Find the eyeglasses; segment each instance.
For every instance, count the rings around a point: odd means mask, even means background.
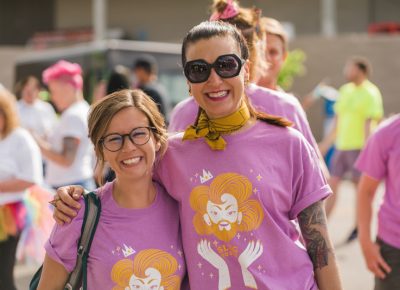
[[[114,133],[107,135],[100,139],[100,143],[109,151],[114,152],[121,150],[124,145],[125,137],[127,137],[133,144],[138,145],[142,145],[146,144],[149,140],[151,135],[150,131],[157,132],[157,129],[154,127],[137,127],[132,130],[129,134],[120,134]]]
[[[211,72],[211,68],[214,68],[215,72],[222,78],[231,78],[236,76],[240,73],[242,65],[246,62],[234,54],[225,54],[227,55],[222,55],[217,58],[214,63],[210,64],[202,59],[190,61],[185,64],[184,69],[184,73],[187,79],[192,83],[201,83],[206,81],[209,77]]]

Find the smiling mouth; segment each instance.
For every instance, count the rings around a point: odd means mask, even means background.
[[[121,163],[128,166],[135,165],[139,163],[141,161],[142,157],[135,157],[133,158],[132,158],[121,161]]]
[[[215,101],[217,101],[222,100],[228,96],[229,92],[228,90],[224,90],[222,91],[206,93],[207,97],[212,100]]]

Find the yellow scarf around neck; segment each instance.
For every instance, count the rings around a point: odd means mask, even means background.
[[[226,142],[221,135],[225,135],[239,130],[247,123],[251,116],[248,108],[245,102],[243,102],[239,110],[225,117],[214,119],[210,119],[207,115],[203,109],[201,109],[197,124],[189,126],[184,132],[183,141],[188,140],[193,140],[204,137],[209,146],[214,150],[224,150],[226,146]]]

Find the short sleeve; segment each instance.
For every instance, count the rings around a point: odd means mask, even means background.
[[[70,224],[59,225],[55,225],[49,238],[45,245],[46,254],[55,261],[64,266],[65,269],[70,273],[74,268],[76,263],[77,255],[77,247],[81,232],[81,230],[85,208],[84,201],[82,198],[80,201],[81,207],[76,218],[72,219]]]
[[[32,136],[27,132],[22,129],[19,131],[21,132],[18,144],[18,154],[15,155],[18,170],[16,173],[16,178],[37,184],[42,184],[43,180],[42,162],[40,150],[38,146]]]
[[[387,174],[386,170],[387,166],[386,165],[388,157],[386,147],[385,145],[388,144],[387,138],[391,138],[388,136],[382,136],[384,132],[382,130],[378,130],[372,135],[370,137],[367,143],[364,148],[361,152],[355,164],[356,168],[367,175],[377,180],[383,179]]]
[[[297,98],[295,98],[295,105],[296,111],[295,109],[296,129],[297,129],[302,133],[305,138],[315,150],[319,150],[310,126],[305,112]]]
[[[57,122],[57,117],[56,113],[54,109],[49,103],[45,102],[43,107],[46,114],[46,126],[48,130],[52,130],[55,126]]]
[[[343,96],[345,93],[345,88],[343,85],[339,90],[339,95],[338,99],[334,105],[334,112],[337,114],[342,112],[345,105],[344,104]]]
[[[367,104],[366,103],[367,109],[366,108],[367,113],[367,117],[373,119],[381,119],[383,116],[383,110],[382,97],[380,92],[378,88],[373,88],[370,93]]]
[[[64,138],[69,137],[73,137],[79,139],[88,138],[87,126],[82,117],[72,114],[64,116],[61,121],[62,123],[62,135],[60,135]]]
[[[299,148],[292,154],[297,159],[293,163],[293,180],[292,204],[291,209],[289,212],[289,218],[294,219],[306,208],[316,202],[324,199],[331,194],[331,190],[321,170],[319,159],[313,148],[302,138],[300,138]]]

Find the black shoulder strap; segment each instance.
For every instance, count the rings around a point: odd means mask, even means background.
[[[87,259],[100,215],[101,209],[101,204],[98,196],[93,192],[91,192],[84,195],[85,205],[85,211],[84,218],[81,230],[81,236],[78,245],[77,257],[77,261],[75,267],[73,271],[70,275],[64,289],[67,290],[77,290],[82,285],[84,290],[87,288],[86,273]]]

